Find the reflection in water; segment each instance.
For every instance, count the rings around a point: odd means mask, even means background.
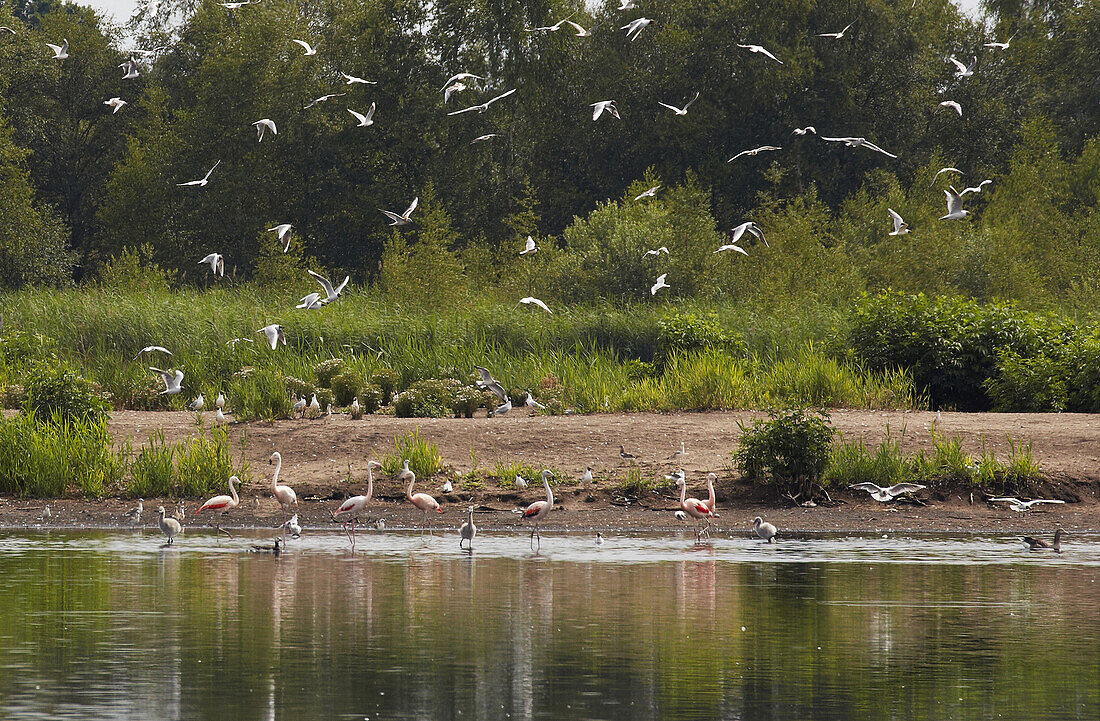
[[[351,556],[341,535],[304,538],[281,556],[243,553],[255,539],[221,540],[191,532],[180,543],[165,549],[139,534],[65,533],[34,536],[0,536],[0,576],[6,584],[0,623],[0,718],[281,719],[361,718],[410,719],[895,719],[1095,719],[1100,717],[1100,588],[1100,542],[1082,537],[1061,557],[1029,555],[1012,539],[794,539],[772,547],[732,538],[694,546],[685,538],[611,537],[599,548],[586,536],[547,538],[537,556],[518,537],[479,535],[476,553],[457,552],[454,536],[374,535]]]

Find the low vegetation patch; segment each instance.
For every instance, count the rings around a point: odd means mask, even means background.
[[[394,475],[402,469],[405,459],[410,461],[409,467],[418,478],[425,479],[443,469],[443,458],[436,444],[423,438],[418,428],[413,431],[407,432],[401,437],[394,440],[394,452],[385,454],[380,461],[383,471],[388,474]]]

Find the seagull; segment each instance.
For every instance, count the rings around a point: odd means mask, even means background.
[[[632,0],[620,0],[620,6],[615,9],[619,11],[632,10],[637,8],[636,3]]]
[[[907,493],[914,493],[919,490],[926,488],[925,485],[910,483],[901,483],[885,488],[869,482],[863,482],[849,486],[854,489],[867,491],[875,500],[882,502],[887,502]]]
[[[128,104],[127,102],[118,97],[113,97],[108,100],[102,103],[112,108],[112,114],[116,114],[124,105]]]
[[[311,410],[320,413],[321,408],[317,397],[316,393],[313,393],[308,407],[310,411]]]
[[[750,44],[742,44],[738,43],[738,47],[749,50],[754,53],[760,53],[780,64],[784,64],[770,52],[761,46]]]
[[[526,398],[524,402],[525,406],[532,408],[539,409],[544,409],[547,407],[534,399],[530,392],[526,392]]]
[[[61,46],[45,43],[54,53],[53,59],[62,60],[62,61],[70,57],[68,52],[69,48],[69,42],[65,38]]]
[[[557,32],[568,20],[568,18],[559,21],[553,25],[530,28],[531,27],[525,27],[525,32],[531,33],[534,32],[542,32],[546,31],[551,32]]]
[[[7,32],[13,35],[17,34],[16,33],[12,28],[5,26],[0,26],[0,33],[5,32]]]
[[[594,108],[592,118],[594,122],[606,111],[617,119],[621,119],[616,106],[615,107],[616,100],[606,100],[604,101],[599,101],[590,105],[590,107]]]
[[[494,379],[486,368],[477,365],[473,366],[481,378],[477,382],[477,387],[490,391],[503,401],[507,399],[507,395],[501,384]]]
[[[651,255],[658,256],[662,252],[669,256],[669,252],[668,247],[662,246],[654,250],[648,250],[644,253],[642,257],[643,259]]]
[[[680,449],[674,452],[667,460],[671,460],[683,456],[687,454],[686,448],[684,442],[681,442]]]
[[[298,309],[302,309],[313,310],[322,308],[323,304],[320,300],[320,293],[315,292],[301,298],[298,305],[294,306]]]
[[[326,294],[325,298],[321,299],[321,303],[326,304],[333,302],[337,299],[350,280],[350,276],[346,276],[342,283],[338,287],[334,287],[328,279],[311,270],[306,270],[312,277],[320,283]]]
[[[481,113],[486,111],[492,103],[507,97],[508,97],[518,91],[515,88],[499,95],[482,104],[473,106],[460,110],[448,113],[449,116],[461,114],[472,111],[476,111]]]
[[[494,417],[498,415],[503,415],[512,409],[512,404],[510,399],[508,399],[495,409],[492,414]]]
[[[960,194],[960,197],[968,193],[980,193],[983,187],[987,184],[991,184],[993,182],[987,179],[980,182],[977,186],[965,188]]]
[[[999,497],[987,499],[991,502],[1008,502],[1012,511],[1019,512],[1028,511],[1034,506],[1041,504],[1064,504],[1066,501],[1053,499],[1036,499],[1024,501],[1013,497]]]
[[[204,408],[205,402],[201,391],[200,394],[193,400],[187,404],[187,409],[198,412]]]
[[[553,313],[545,303],[537,298],[528,296],[520,299],[517,304],[523,304],[528,305],[533,304],[549,313]]]
[[[625,451],[625,448],[621,443],[620,448],[620,452],[619,454],[621,459],[626,460],[635,460],[636,456]]]
[[[312,107],[320,103],[325,102],[334,98],[339,97],[346,95],[346,93],[335,93],[331,94],[327,94],[319,97],[315,99],[302,108],[307,109]]]
[[[1057,553],[1061,553],[1060,545],[1061,537],[1065,532],[1061,529],[1056,529],[1053,542],[1049,543],[1043,540],[1030,537],[1022,537],[1021,539],[1026,546],[1032,551],[1039,550],[1053,550]]]
[[[743,156],[754,156],[763,151],[775,151],[783,149],[779,146],[774,146],[766,145],[754,149],[741,151],[726,162],[731,162]]]
[[[593,480],[592,470],[591,467],[587,467],[586,470],[581,479],[582,482],[592,482]]]
[[[577,23],[570,20],[565,20],[566,24],[570,25],[576,32],[575,37],[588,37],[592,36],[592,32]]]
[[[373,118],[376,108],[376,103],[372,102],[371,106],[365,114],[359,113],[349,108],[347,110],[358,122],[357,127],[368,127],[374,124]]]
[[[462,72],[454,75],[449,78],[440,90],[443,91],[450,85],[455,82],[470,79],[486,80],[483,76],[479,76],[475,74],[466,72]]]
[[[733,234],[731,242],[735,243],[738,242],[744,233],[748,232],[765,244],[766,247],[769,247],[761,228],[752,221],[747,221],[731,229],[731,233]]]
[[[971,213],[962,208],[962,200],[961,195],[952,185],[948,189],[944,191],[947,199],[947,214],[939,219],[942,220],[947,220],[962,219]]]
[[[286,347],[286,341],[285,334],[281,326],[277,324],[270,324],[256,331],[256,333],[264,333],[272,350],[275,350],[280,341]]]
[[[212,423],[215,426],[228,424],[228,420],[224,413],[222,408],[218,407],[216,410],[215,417]]]
[[[448,103],[451,96],[455,93],[464,91],[468,87],[459,81],[448,87],[444,91],[444,102]]]
[[[514,484],[516,488],[523,489],[527,488],[528,484],[526,480],[517,474],[515,477]]]
[[[816,128],[813,126],[807,126],[803,128],[794,128],[793,134],[800,136],[804,136],[808,133],[817,134]]]
[[[236,10],[245,5],[251,4],[251,0],[247,0],[243,2],[222,2],[218,4],[227,9],[232,10]]]
[[[135,360],[143,354],[149,352],[162,352],[170,356],[173,355],[169,350],[161,346],[154,345],[150,345],[145,347],[139,351],[137,355],[132,359]]]
[[[317,50],[317,46],[312,46],[306,42],[301,40],[296,39],[292,39],[291,41],[301,46],[304,50],[304,56],[311,56],[316,55]]]
[[[626,31],[627,38],[631,41],[635,40],[646,27],[655,21],[644,17],[636,19],[621,27],[620,29]]]
[[[150,370],[160,375],[166,386],[165,390],[160,392],[161,395],[176,395],[182,391],[181,383],[185,374],[181,370],[169,371],[162,370],[154,367],[149,367]]]
[[[955,101],[943,101],[939,103],[939,106],[953,109],[958,113],[959,117],[963,117],[963,112],[961,104]]]
[[[492,133],[480,136],[471,141],[470,145],[485,141],[495,137],[499,137],[499,135],[495,133]]]
[[[888,212],[893,222],[894,230],[887,235],[897,236],[909,233],[909,229],[907,224],[898,213],[889,208],[888,207]]]
[[[302,412],[304,413],[307,403],[304,397],[300,397],[292,406],[292,413]]]
[[[737,245],[733,244],[724,244],[712,253],[719,253],[732,250],[733,251],[738,252],[748,257],[747,251],[743,248]]]
[[[654,285],[650,286],[651,295],[655,295],[660,289],[672,287],[666,283],[666,279],[667,273],[658,276]]]
[[[226,401],[224,394],[220,391],[217,397],[215,403],[216,408],[220,409],[224,408]]]
[[[451,481],[447,480],[443,485],[441,489],[441,493],[448,494],[453,492],[453,485]]]
[[[518,254],[523,255],[530,253],[537,253],[538,249],[534,240],[532,236],[529,235],[525,242],[525,249]]]
[[[241,342],[245,342],[254,343],[254,340],[249,338],[243,337],[237,337],[226,342],[227,347],[235,347],[237,343]]]
[[[407,225],[412,222],[410,217],[412,212],[416,209],[419,200],[417,195],[403,214],[399,215],[390,211],[379,209],[382,213],[392,220],[391,226]]]
[[[203,178],[199,180],[190,181],[182,183],[176,185],[180,187],[185,186],[194,186],[205,187],[208,183],[209,178],[212,173],[220,163],[220,158],[211,168]]]
[[[289,223],[283,223],[268,229],[268,232],[276,232],[278,241],[285,243],[283,251],[285,253],[289,251],[290,239],[288,236],[289,231],[293,228],[293,225]]]
[[[683,510],[678,510],[674,512],[674,517],[678,520],[682,522],[687,520],[688,516]]]
[[[898,156],[888,152],[874,144],[861,137],[845,137],[833,138],[821,136],[821,140],[832,142],[843,142],[847,147],[856,148],[862,147],[870,149],[896,159]]]
[[[818,36],[821,37],[826,37],[836,39],[842,39],[847,31],[854,25],[854,22],[848,25],[842,30],[838,32],[830,33],[819,33]]]
[[[1009,39],[1002,43],[993,41],[983,44],[984,47],[988,47],[994,49],[1005,50],[1009,49],[1011,41],[1015,37],[1017,33],[1013,33],[1013,34]]]
[[[657,185],[643,192],[634,198],[634,201],[638,201],[644,198],[650,198],[655,197],[656,193],[660,190],[662,186]]]
[[[142,514],[144,509],[143,503],[144,499],[139,498],[137,505],[132,509],[123,515],[123,517],[128,519],[132,525],[136,525],[140,523]]]
[[[929,187],[931,187],[942,173],[947,172],[954,172],[959,174],[964,175],[963,171],[953,167],[946,167],[942,168],[935,173],[933,180]]]
[[[200,264],[209,264],[214,275],[216,276],[220,275],[224,277],[224,257],[218,253],[210,253],[198,262]]]
[[[665,475],[665,479],[678,482],[686,480],[686,475],[682,468],[669,475]]]
[[[777,528],[772,524],[764,521],[758,516],[753,519],[753,529],[757,536],[769,543],[774,543],[777,532]]]
[[[284,525],[286,532],[290,534],[294,538],[301,538],[302,530],[298,520],[299,518],[298,514],[294,514]]]
[[[972,76],[977,63],[977,57],[973,58],[969,67],[965,65],[953,56],[947,58],[947,62],[953,63],[957,69],[955,75],[956,78],[968,77]]]
[[[140,75],[138,66],[132,59],[126,61],[118,66],[120,68],[124,70],[123,80],[132,79],[137,79]]]
[[[374,81],[370,81],[354,76],[341,72],[341,76],[345,79],[346,85],[359,84],[378,84]]]

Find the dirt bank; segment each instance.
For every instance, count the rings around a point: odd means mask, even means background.
[[[415,428],[438,446],[448,466],[459,473],[491,468],[499,461],[552,467],[578,478],[589,465],[597,478],[593,483],[561,484],[554,490],[563,509],[554,511],[549,525],[559,528],[681,529],[670,513],[678,506],[671,493],[651,494],[627,504],[616,487],[628,468],[619,456],[620,444],[637,457],[643,476],[651,478],[682,467],[688,475],[690,493],[705,495],[705,473],[718,473],[719,529],[743,530],[752,516],[762,515],[791,531],[1038,531],[1055,528],[1100,530],[1100,420],[1096,416],[1068,414],[967,414],[912,412],[833,411],[832,424],[848,438],[861,436],[875,444],[889,431],[906,452],[932,446],[928,429],[935,419],[937,432],[961,438],[966,449],[976,453],[983,445],[1006,458],[1010,441],[1031,442],[1034,455],[1053,482],[1042,490],[1074,502],[1019,514],[959,491],[920,494],[927,506],[894,505],[889,507],[844,489],[834,494],[837,506],[809,508],[783,506],[739,479],[729,460],[739,434],[739,421],[750,422],[758,413],[609,414],[551,417],[514,413],[495,419],[401,419],[369,416],[357,422],[339,414],[316,421],[234,424],[229,429],[235,446],[251,464],[253,481],[242,490],[242,506],[225,519],[228,526],[275,525],[282,515],[260,479],[271,478],[267,458],[274,449],[285,457],[281,480],[294,486],[302,500],[302,525],[334,527],[327,514],[343,497],[365,490],[366,461],[393,449],[394,438]],[[132,500],[50,500],[51,519],[41,519],[44,502],[0,497],[0,526],[116,526]],[[492,483],[471,492],[441,493],[442,477],[418,481],[418,487],[443,501],[448,511],[435,522],[453,528],[461,522],[461,510],[471,503],[479,508],[479,525],[491,528],[521,524],[511,510],[544,496],[535,484],[521,493],[492,487]],[[193,413],[115,412],[110,428],[115,439],[131,438],[137,447],[158,427],[171,442],[197,433]],[[408,526],[419,520],[401,500],[403,492],[391,478],[378,479],[370,519],[383,518],[389,527]],[[177,502],[147,498],[147,523],[160,502],[174,510]],[[682,441],[688,454],[670,460]],[[198,505],[192,498],[184,504],[189,513]]]

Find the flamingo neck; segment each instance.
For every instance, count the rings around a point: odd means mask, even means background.
[[[680,502],[682,508],[685,504],[686,498],[686,483],[682,482],[680,485],[681,490],[680,497]]]
[[[239,499],[232,476],[229,480],[229,486],[231,494],[232,499],[234,504],[239,504]]]
[[[548,506],[552,508],[554,503],[554,497],[546,476],[544,474],[543,478],[543,482],[547,495],[547,502]]]
[[[411,502],[413,494],[412,493],[415,481],[415,475],[410,472],[408,477],[410,478],[406,496]]]
[[[277,486],[278,477],[281,469],[282,460],[280,455],[277,459],[275,471],[274,471],[271,482],[271,486],[273,493]]]
[[[708,475],[709,506],[713,509],[715,502],[715,494],[712,477]]]
[[[369,501],[373,493],[373,467],[368,465],[368,487],[366,496]]]

